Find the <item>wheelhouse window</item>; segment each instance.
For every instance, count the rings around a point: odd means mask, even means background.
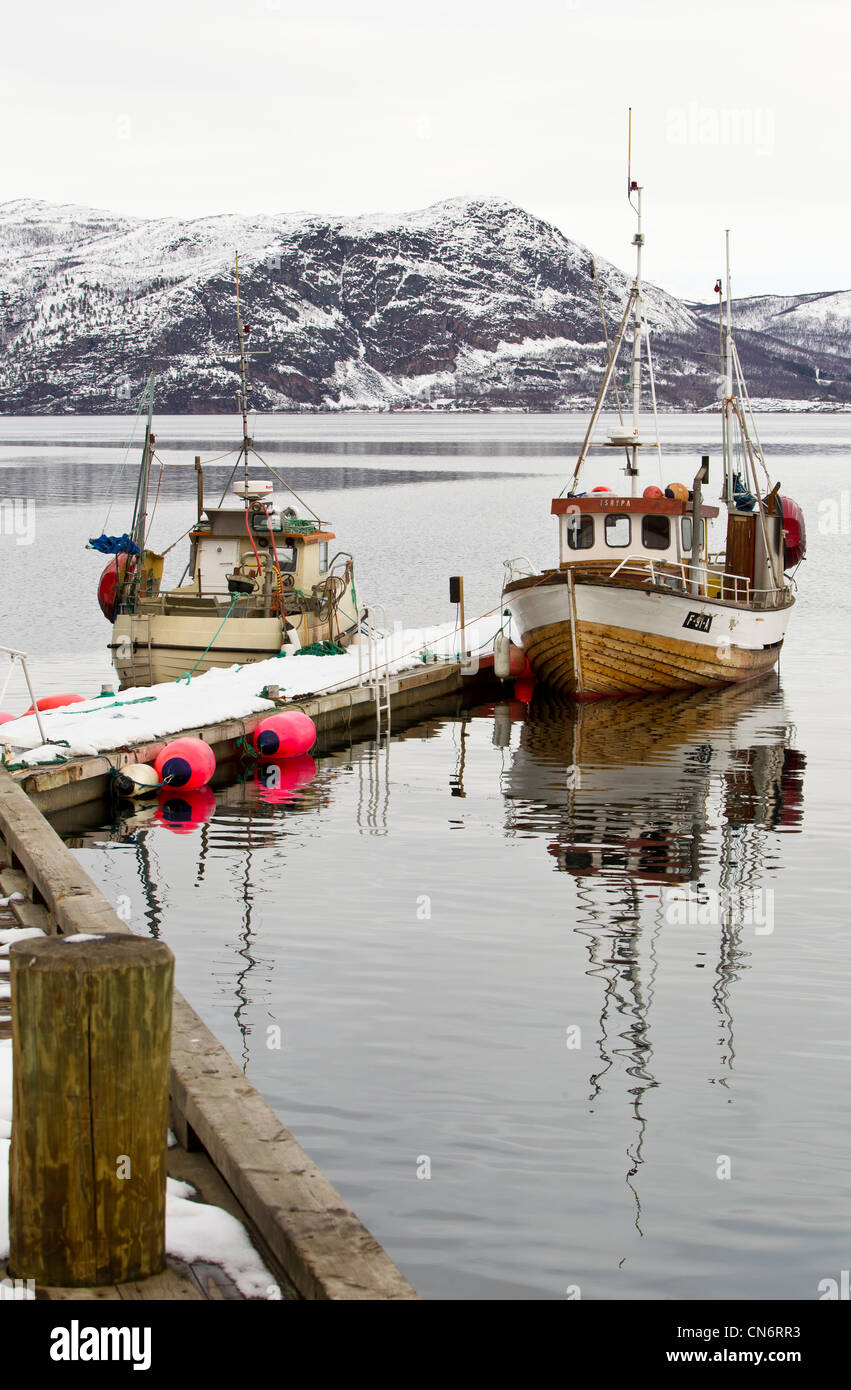
[[[325,573],[328,568],[328,542],[321,542],[319,549],[319,568],[321,573]]]
[[[567,516],[566,521],[567,544],[570,550],[582,550],[592,548],[594,543],[594,518],[589,515],[581,515],[574,513]]]
[[[260,509],[252,514],[251,521],[251,526],[254,532],[258,534],[267,534],[270,530],[276,532],[281,532],[283,528],[282,520],[279,514],[275,513],[267,514]]]
[[[667,550],[671,544],[670,523],[670,518],[663,514],[647,514],[642,517],[642,544],[645,549],[658,550]]]
[[[291,573],[295,571],[297,562],[297,554],[295,546],[279,546],[277,548],[277,554],[280,571],[283,573]]]
[[[684,515],[681,520],[682,547],[684,552],[691,552],[693,539],[693,519],[691,515]],[[700,545],[702,549],[705,542],[705,520],[701,517],[700,524]]]
[[[605,520],[605,538],[607,546],[614,548],[620,548],[628,546],[631,540],[631,524],[630,517],[624,513],[615,515],[606,515]]]

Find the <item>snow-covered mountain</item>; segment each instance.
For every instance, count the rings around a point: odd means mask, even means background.
[[[353,218],[245,216],[147,220],[26,200],[0,205],[0,413],[126,412],[152,369],[157,375],[157,406],[163,412],[213,412],[233,410],[238,389],[233,254],[239,251],[244,317],[251,327],[251,404],[254,409],[337,409],[436,404],[470,408],[504,407],[550,409],[587,405],[595,393],[605,362],[605,344],[590,251],[516,206],[493,199],[453,199],[409,215]],[[739,347],[753,396],[828,407],[851,403],[851,292],[739,301]],[[682,302],[650,286],[645,294],[655,356],[657,397],[662,405],[703,407],[715,401],[717,386],[717,309]],[[610,337],[621,318],[630,279],[614,266],[597,258],[597,274]]]

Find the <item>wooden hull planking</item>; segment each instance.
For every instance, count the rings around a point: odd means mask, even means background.
[[[723,686],[753,680],[771,670],[777,662],[791,605],[764,613],[689,595],[631,590],[615,585],[572,583],[562,576],[543,586],[526,585],[508,593],[506,601],[520,629],[522,644],[534,674],[542,683],[562,695],[583,699]],[[708,624],[707,632],[682,632],[686,620],[695,614]]]

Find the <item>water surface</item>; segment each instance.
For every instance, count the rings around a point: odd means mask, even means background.
[[[755,689],[570,707],[538,694],[529,707],[509,698],[468,712],[446,708],[380,746],[367,740],[318,759],[313,779],[275,793],[234,769],[178,832],[153,810],[131,822],[68,825],[81,860],[137,930],[161,934],[176,950],[178,986],[424,1296],[559,1299],[578,1286],[583,1298],[816,1298],[818,1282],[848,1267],[851,946],[846,906],[849,884],[847,587],[842,581],[851,545],[841,523],[848,417],[762,418],[759,425],[785,486],[807,510],[810,546],[780,673]],[[498,601],[502,559],[520,553],[547,564],[555,546],[548,501],[562,487],[580,422],[560,417],[383,417],[257,422],[283,446],[273,457],[356,553],[363,590],[405,625],[450,618],[446,577],[464,572],[471,614]],[[27,644],[43,688],[86,688],[108,673],[103,647],[109,634],[92,596],[101,560],[81,547],[102,525],[107,477],[120,462],[115,423],[6,421],[0,422],[0,494],[37,497],[37,544],[17,548],[2,536],[2,642]],[[227,432],[218,422],[160,422],[173,442],[155,521],[165,539],[192,520],[194,426],[213,444]],[[697,416],[673,418],[670,477],[686,478],[716,444],[717,422]]]

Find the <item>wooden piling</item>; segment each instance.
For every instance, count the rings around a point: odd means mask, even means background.
[[[164,1270],[165,1188],[174,957],[166,944],[123,934],[85,939],[65,938],[27,939],[10,947],[13,1032],[13,1117],[10,1162],[10,1272],[40,1285],[86,1287],[145,1279]]]

